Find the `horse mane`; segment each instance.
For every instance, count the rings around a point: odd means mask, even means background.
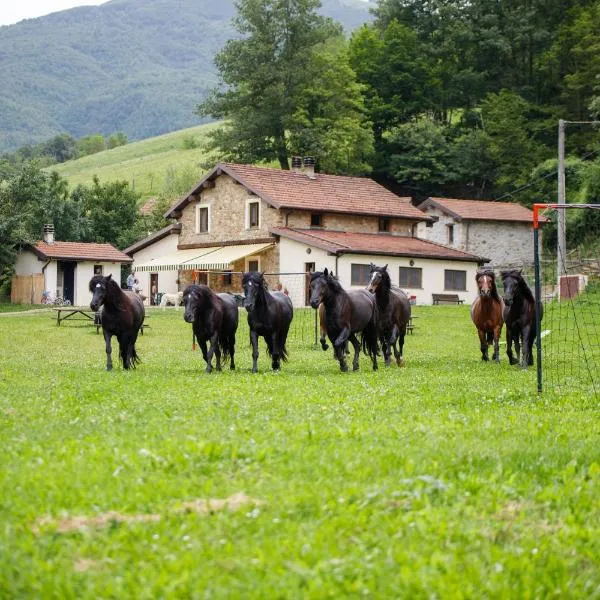
[[[208,286],[204,285],[195,284],[191,284],[185,289],[184,294],[192,295],[198,298],[212,307],[214,304],[214,294]]]
[[[494,300],[499,301],[501,300],[497,289],[495,272],[491,269],[487,269],[477,272],[475,279],[477,283],[481,276],[489,276],[492,281],[492,291],[491,296]]]
[[[378,271],[381,275],[381,281],[378,287],[378,291],[380,287],[384,295],[387,296],[390,291],[391,291],[392,287],[391,279],[386,267],[379,267],[372,265],[371,271],[373,272]]]
[[[336,293],[343,291],[345,291],[339,281],[337,277],[331,273],[328,274],[328,276],[325,276],[324,272],[316,271],[311,273],[310,279],[311,283],[316,279],[321,277],[325,278],[327,282],[332,288]]]
[[[518,287],[521,292],[526,299],[532,303],[535,303],[534,296],[522,275],[521,271],[516,269],[512,269],[500,272],[503,280],[510,278],[517,280]]]

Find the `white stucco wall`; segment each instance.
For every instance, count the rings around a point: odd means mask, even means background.
[[[502,267],[521,267],[533,264],[533,232],[531,224],[522,222],[479,220],[457,221],[436,207],[429,207],[426,211],[429,216],[436,216],[440,219],[431,227],[427,227],[425,223],[419,223],[417,230],[418,237],[455,248],[479,256],[489,258],[490,262],[486,265],[493,268]],[[454,225],[454,243],[450,245],[448,241],[448,225]]]
[[[107,276],[110,274],[115,281],[120,285],[121,277],[121,263],[97,262],[84,261],[76,263],[75,274],[74,306],[88,306],[93,296],[89,290],[89,283],[94,274],[94,265],[102,265],[102,275]]]
[[[393,257],[377,255],[360,255],[344,254],[339,257],[336,264],[336,257],[329,255],[326,251],[310,246],[311,254],[306,254],[307,245],[281,237],[280,243],[281,253],[280,259],[282,272],[303,272],[307,262],[314,262],[317,271],[321,271],[326,267],[336,273],[345,288],[351,289],[351,264],[368,265],[372,262],[380,266],[387,264],[392,283],[397,286],[399,282],[399,267],[422,268],[422,288],[418,289],[402,288],[410,295],[416,296],[416,304],[432,304],[432,293],[456,293],[466,304],[470,304],[476,296],[475,274],[477,270],[477,263],[473,262],[412,258],[414,264],[410,265],[411,257]],[[304,306],[304,290],[302,277],[285,275],[280,278],[288,288],[294,306]],[[446,269],[466,271],[466,291],[444,290],[444,273]]]
[[[172,234],[165,237],[151,245],[144,248],[133,254],[134,263],[133,268],[135,271],[135,265],[146,263],[153,259],[173,253],[177,251],[178,239],[177,235]],[[158,271],[158,292],[165,293],[175,293],[179,291],[177,282],[178,276],[178,271]],[[151,272],[136,271],[136,276],[142,287],[142,292],[147,297],[146,304],[150,303],[149,302],[151,290],[150,287],[150,278]]]

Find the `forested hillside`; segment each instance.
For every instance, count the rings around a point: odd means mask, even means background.
[[[213,60],[214,55],[234,33],[230,22],[236,11],[231,0],[113,0],[97,7],[81,7],[0,28],[0,116],[0,151],[13,150],[25,144],[39,142],[63,132],[79,137],[93,133],[109,134],[122,130],[132,141],[201,123],[193,109],[217,80]],[[321,12],[342,22],[348,31],[369,19],[367,3],[356,0],[324,0]]]

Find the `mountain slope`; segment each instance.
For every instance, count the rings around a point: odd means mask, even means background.
[[[217,80],[213,63],[213,56],[234,33],[230,22],[235,13],[232,0],[113,0],[98,7],[80,7],[0,28],[0,116],[0,150],[12,150],[26,143],[35,143],[65,131],[76,137],[99,132],[105,135],[122,130],[132,139],[138,139],[198,124],[201,120],[193,114],[195,107]],[[368,4],[357,0],[325,0],[322,13],[340,20],[348,31],[369,19]]]

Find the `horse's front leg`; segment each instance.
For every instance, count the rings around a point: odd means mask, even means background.
[[[112,361],[112,352],[111,339],[112,335],[104,329],[103,334],[104,336],[106,353],[107,357],[106,368],[107,371],[111,371],[113,366]]]
[[[501,327],[494,327],[494,333],[493,342],[494,346],[493,359],[496,363],[500,363],[499,342],[501,334]]]
[[[522,335],[523,345],[522,343],[522,348],[521,365],[523,369],[527,369],[528,365],[533,364],[533,360],[531,338],[531,326],[527,326],[523,328]]]
[[[212,359],[214,354],[218,351],[217,358],[217,369],[221,371],[220,360],[220,350],[218,350],[218,331],[209,339],[210,345],[205,359],[207,363],[206,372],[211,374],[212,370]]]
[[[344,327],[336,339],[333,343],[337,358],[340,364],[340,369],[344,372],[348,371],[348,367],[346,363],[345,353],[347,341],[348,341],[350,333],[350,329],[348,327]]]
[[[507,327],[506,330],[506,342],[507,348],[506,352],[509,360],[509,364],[512,365],[518,363],[518,360],[515,360],[512,349],[513,341],[513,336],[511,328]]]
[[[482,356],[482,361],[489,361],[488,352],[488,347],[485,330],[481,329],[478,329],[478,334],[480,342],[480,348]]]
[[[278,332],[273,332],[271,336],[272,361],[272,370],[276,371],[280,370],[281,364],[281,350],[279,346]]]
[[[200,336],[197,336],[198,344],[203,358],[208,364],[208,352],[207,348],[206,339]]]
[[[391,358],[392,348],[391,339],[388,339],[386,335],[382,334],[379,339],[380,341],[382,352],[384,358],[384,362],[386,366],[390,366],[391,362]]]
[[[250,332],[250,340],[252,347],[252,353],[253,363],[252,372],[255,373],[257,372],[257,363],[259,355],[258,346],[258,333],[252,329]]]
[[[353,370],[355,371],[359,370],[359,360],[361,348],[360,342],[353,332],[348,339],[354,347]]]

